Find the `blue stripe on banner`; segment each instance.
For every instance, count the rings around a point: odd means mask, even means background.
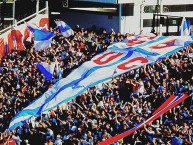
[[[67,98],[64,100],[60,102],[56,105],[49,108],[43,111],[46,112],[55,108],[58,106],[59,106],[67,102],[72,100],[78,96],[79,95],[84,93],[88,88],[89,87],[82,87],[82,90],[80,91],[76,94],[72,96]],[[54,99],[54,98],[53,97],[53,99]]]
[[[161,54],[154,52],[150,52],[137,46],[135,47],[129,47],[128,45],[128,48],[121,49],[121,53],[122,52],[126,51],[124,52],[133,51],[142,53],[146,55],[149,55],[156,56]],[[116,47],[117,46],[113,46],[109,49],[111,49],[115,52],[120,52],[120,48]]]
[[[92,83],[93,84],[83,87],[83,88],[81,92],[83,93],[84,92],[89,88],[96,86],[96,85],[101,83],[104,82],[105,82],[112,79],[112,76],[105,78]],[[52,107],[45,110],[45,112],[51,110],[64,103],[68,101],[65,100],[59,103],[55,106]],[[125,73],[132,70],[136,69],[142,66],[143,65],[136,67],[132,69],[126,70],[124,73]],[[73,97],[71,97],[67,99],[69,101],[75,98]],[[120,75],[121,74],[123,73],[121,73],[113,76],[116,77]],[[152,62],[145,64],[145,65],[153,63],[154,62]],[[77,94],[77,96],[79,95],[81,94]]]
[[[127,59],[132,56],[133,52],[134,51],[129,51],[126,56],[125,56],[121,58],[117,61],[108,65],[104,66],[97,66],[92,68],[84,74],[82,76],[80,80],[75,83],[75,86],[81,81],[90,75],[94,72],[97,71],[97,70],[102,68],[111,66],[119,63]]]
[[[13,120],[14,120],[20,117],[25,116],[29,116],[31,115],[31,117],[29,117],[29,118],[23,121],[20,121],[16,123],[8,129],[11,131],[15,129],[15,128],[22,125],[26,123],[26,121],[30,119],[32,116],[38,117],[38,116],[47,111],[46,109],[44,112],[41,112],[41,108],[43,108],[43,106],[41,106],[37,108],[32,110],[31,109],[27,110],[20,111],[22,112],[18,114],[16,118],[12,119]],[[69,101],[75,98],[80,94],[84,93],[86,90],[87,89],[82,88],[84,89],[80,91],[76,94],[75,95],[65,99],[63,102],[59,103],[59,105],[55,106],[50,109],[47,110],[49,110],[53,109],[60,105],[61,104]]]
[[[158,60],[160,60],[164,58],[168,57],[177,52],[183,49],[185,47],[181,47],[177,48],[159,57]]]
[[[150,52],[144,49],[140,48],[135,48],[135,50],[133,51],[138,52],[145,54],[146,55],[157,56],[161,54],[154,52]]]
[[[31,116],[23,121],[19,121],[13,125],[9,127],[10,132],[11,131],[15,129],[17,127],[22,125],[33,116],[37,116],[33,114],[36,112],[38,112],[39,109],[37,107],[36,109],[30,110],[24,110],[19,112],[18,115],[14,117],[11,121],[11,122],[20,117],[25,116],[29,116],[27,115]]]
[[[164,40],[165,39],[169,37],[164,36],[161,36],[157,37],[154,39],[144,43],[140,45],[134,46],[135,47],[128,46],[128,48],[122,49],[118,48],[120,47],[113,46],[109,48],[116,52],[125,51],[131,51],[140,52],[144,54],[149,55],[156,56],[160,54],[155,52],[150,52],[142,48],[143,47],[150,44],[160,41]]]
[[[188,46],[190,43],[193,43],[192,41],[187,41],[184,43],[184,47]]]
[[[102,83],[101,83],[112,79],[112,76],[111,77],[109,77],[102,80],[97,81],[91,84],[89,87],[93,87],[96,86],[98,84]],[[142,65],[134,68],[136,68],[130,69],[124,72],[125,74],[126,72],[136,69],[142,66]],[[116,77],[119,76],[120,74],[116,74],[113,76]],[[151,64],[152,62],[146,64],[143,64],[143,65]],[[123,74],[121,73],[121,74]]]
[[[23,121],[20,122],[18,122],[14,124],[14,125],[9,128],[9,131],[11,131],[18,127],[23,125],[24,124],[26,123]],[[29,119],[30,119],[30,118],[29,117]]]

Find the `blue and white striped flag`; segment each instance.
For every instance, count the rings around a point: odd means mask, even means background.
[[[74,35],[74,32],[69,25],[68,25],[63,21],[55,21],[55,22],[57,26],[61,32],[61,34],[65,37],[71,37],[69,36]]]
[[[56,64],[54,62],[50,64],[49,64],[45,62],[41,62],[41,63],[36,64],[36,66],[39,70],[45,77],[46,80],[51,80],[54,72],[55,66]]]
[[[42,30],[41,30],[38,28],[36,28],[28,26],[28,27],[30,30],[30,31],[34,33],[34,44],[35,50],[45,49],[51,46],[51,40],[55,35],[54,33]]]
[[[189,32],[187,22],[185,17],[183,17],[182,22],[180,27],[179,36],[189,36]]]

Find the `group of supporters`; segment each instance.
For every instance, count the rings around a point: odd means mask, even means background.
[[[193,49],[190,45],[180,51],[165,59],[159,61],[154,64],[147,65],[114,78],[110,82],[104,83],[88,89],[85,93],[79,96],[75,99],[48,112],[36,118],[32,118],[29,122],[11,132],[7,131],[10,121],[16,114],[49,89],[58,80],[65,77],[84,62],[89,60],[94,56],[108,49],[108,46],[113,43],[121,41],[130,36],[127,34],[123,35],[113,31],[109,34],[103,29],[98,30],[94,29],[81,29],[77,28],[74,35],[68,38],[64,38],[58,29],[51,30],[57,35],[53,38],[52,44],[50,48],[37,51],[34,50],[32,43],[26,43],[26,51],[19,52],[15,49],[12,53],[1,59],[0,76],[0,145],[90,145],[96,145],[100,142],[127,131],[151,117],[155,110],[172,95],[186,94],[190,97],[154,121],[144,125],[144,127],[136,131],[132,134],[114,143],[113,145],[169,145],[189,145],[193,144],[193,108],[192,104],[193,82]],[[36,67],[36,63],[43,62],[49,63],[57,61],[59,66],[54,72],[52,80],[47,80]]]

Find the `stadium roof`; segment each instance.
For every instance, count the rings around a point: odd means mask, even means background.
[[[87,2],[91,2],[104,3],[113,4],[126,3],[132,3],[135,1],[133,0],[75,0],[73,1]]]
[[[89,2],[93,2],[104,3],[117,4],[117,0],[74,0],[76,1],[80,1]]]

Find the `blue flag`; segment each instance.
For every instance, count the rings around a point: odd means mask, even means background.
[[[56,21],[54,22],[58,25],[57,26],[61,32],[61,34],[65,37],[71,37],[69,36],[74,35],[74,31],[70,28],[71,27],[64,22],[62,21]]]
[[[52,78],[55,66],[55,63],[49,64],[45,62],[40,62],[42,63],[38,63],[36,66],[45,77],[46,80],[51,80]]]
[[[34,44],[35,50],[45,49],[49,47],[50,47],[51,43],[51,39],[55,36],[55,34],[51,32],[41,30],[37,28],[32,27],[28,25],[28,27],[30,30],[30,31],[34,33]]]
[[[187,22],[185,17],[183,17],[182,22],[180,27],[179,36],[189,36],[189,32]]]

